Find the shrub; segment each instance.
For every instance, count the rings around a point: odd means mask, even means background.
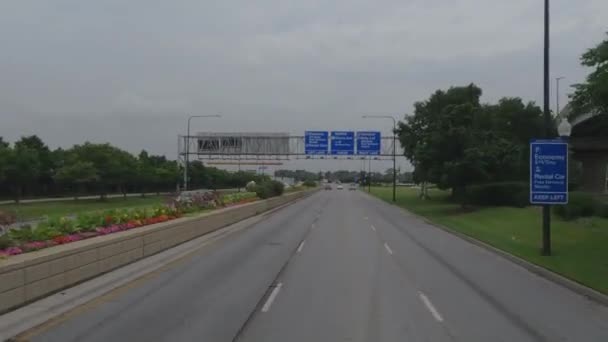
[[[245,187],[248,193],[249,192],[255,192],[256,188],[256,183],[255,181],[251,181],[247,183]]]
[[[32,240],[34,235],[33,233],[33,229],[29,225],[25,225],[19,228],[14,228],[8,231],[8,234],[11,239],[16,241],[19,242],[27,242]]]
[[[303,182],[303,186],[309,187],[313,187],[317,186],[316,182],[311,180],[307,180]]]
[[[598,202],[598,204],[596,207],[596,212],[595,210],[596,215],[597,215],[604,218],[608,218],[608,202]]]
[[[524,207],[529,204],[529,184],[525,182],[502,182],[498,183],[491,183],[474,185],[467,188],[464,200],[467,204],[496,206],[505,206]]]
[[[14,245],[14,241],[7,235],[9,234],[5,234],[0,236],[0,250],[5,249],[6,249],[13,246]]]
[[[256,186],[255,192],[259,198],[264,199],[276,196],[282,195],[284,191],[284,187],[283,183],[276,181],[265,181]]]
[[[571,192],[569,195],[569,199],[568,204],[554,206],[554,213],[567,221],[581,217],[587,217],[595,215],[601,216],[604,204],[592,194],[583,192]]]

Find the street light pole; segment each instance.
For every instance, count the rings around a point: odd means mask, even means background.
[[[392,119],[393,123],[393,194],[392,198],[393,202],[396,202],[396,148],[396,136],[397,132],[396,129],[396,125],[397,121],[396,120],[393,116],[375,115],[364,115],[363,118],[377,118]]]
[[[190,116],[187,121],[187,135],[185,139],[185,145],[186,149],[185,154],[184,179],[184,190],[188,190],[188,173],[189,163],[190,131],[190,127],[191,119],[196,118],[210,118],[214,117],[218,118],[222,116],[220,115],[215,114],[217,115],[198,115]]]
[[[372,180],[371,165],[371,156],[369,156],[369,160],[368,177],[368,193],[371,193],[371,184]]]
[[[560,111],[560,89],[559,84],[560,86],[560,80],[564,79],[566,77],[557,77],[556,80],[556,117],[559,117]]]
[[[551,133],[552,121],[550,110],[550,82],[549,78],[550,50],[550,0],[545,0],[544,3],[544,138],[546,139],[550,138]],[[542,210],[542,255],[547,256],[551,256],[551,222],[550,205],[543,205]]]

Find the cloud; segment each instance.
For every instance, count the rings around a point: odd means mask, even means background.
[[[208,124],[207,129],[246,131],[254,130],[300,132],[308,128],[357,128],[369,126],[385,129],[382,123],[361,122],[358,118],[365,113],[388,113],[399,115],[412,110],[412,104],[427,97],[434,89],[475,82],[483,87],[485,101],[494,101],[503,96],[517,96],[538,102],[542,97],[542,2],[525,0],[382,0],[291,1],[269,0],[235,2],[190,0],[172,1],[146,0],[85,2],[75,0],[33,1],[5,1],[0,3],[0,112],[11,121],[0,126],[0,135],[15,139],[22,132],[37,132],[53,145],[70,145],[87,136],[100,140],[105,136],[114,143],[128,149],[137,150],[147,146],[153,152],[174,155],[176,135],[182,133],[184,119],[189,114],[223,113],[224,118]],[[605,0],[553,0],[552,5],[552,71],[572,84],[584,78],[586,70],[580,67],[578,58],[583,51],[603,39],[606,28],[608,4]],[[46,125],[32,125],[32,118],[60,121],[63,129],[80,132],[71,137]],[[141,131],[154,132],[154,136],[137,140],[133,138],[134,127]]]

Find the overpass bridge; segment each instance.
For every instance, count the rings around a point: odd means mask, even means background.
[[[572,125],[572,133],[570,137],[570,148],[573,153],[573,158],[581,163],[583,172],[581,179],[581,190],[594,193],[607,193],[608,173],[608,113],[592,112],[579,115],[574,115],[571,105],[567,105],[562,112],[562,117],[567,117]]]

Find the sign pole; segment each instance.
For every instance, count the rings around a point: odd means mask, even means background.
[[[550,135],[551,119],[549,97],[550,86],[549,82],[550,44],[550,35],[549,37],[550,23],[549,0],[545,0],[544,3],[544,118],[545,124],[544,131],[544,138],[547,139]],[[544,204],[542,210],[542,255],[547,256],[551,255],[551,223],[550,204]]]
[[[372,180],[371,165],[371,155],[369,158],[369,164],[368,181],[368,193],[371,193],[371,184]]]

